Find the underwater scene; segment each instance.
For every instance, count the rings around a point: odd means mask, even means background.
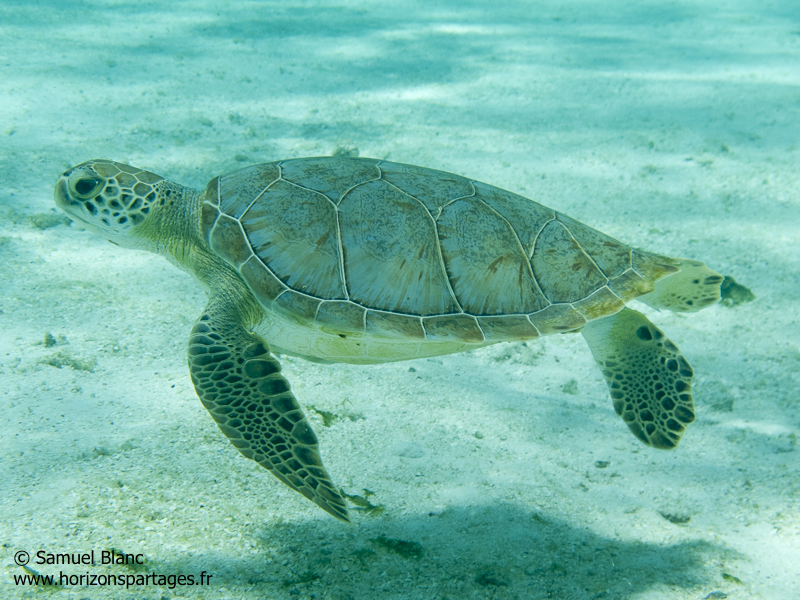
[[[590,600],[800,599],[800,25],[800,4],[790,0],[677,1],[273,0],[206,2],[3,0],[0,9],[0,599]]]

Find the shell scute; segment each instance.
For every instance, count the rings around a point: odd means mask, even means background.
[[[296,185],[321,193],[337,204],[348,190],[357,185],[380,178],[380,171],[376,165],[379,161],[372,159],[361,159],[353,158],[346,160],[337,160],[326,157],[290,160],[280,162],[281,178]]]
[[[207,184],[204,199],[204,204],[210,204],[218,208],[220,203],[219,192],[219,183],[220,177],[216,177]]]
[[[274,300],[287,290],[286,286],[273,274],[269,271],[257,257],[251,256],[249,260],[242,265],[239,270],[241,274],[261,305],[268,309],[270,309]]]
[[[218,183],[220,202],[220,209],[227,214],[235,218],[239,219],[251,203],[255,202],[264,191],[279,178],[280,171],[276,162],[248,167],[220,177]]]
[[[230,264],[236,267],[248,260],[252,254],[251,248],[238,221],[226,215],[220,215],[217,219],[210,232],[209,237],[209,244],[213,250]]]
[[[217,219],[220,215],[218,208],[214,205],[207,201],[204,201],[201,207],[201,231],[203,236],[207,243],[210,243],[210,234]]]
[[[583,299],[607,283],[607,279],[561,222],[555,220],[547,223],[537,240],[531,261],[536,279],[548,300],[554,303],[568,303]]]
[[[607,287],[602,287],[590,296],[582,300],[573,303],[572,306],[587,320],[591,320],[613,314],[622,309],[625,305],[624,301]]]
[[[433,222],[425,208],[417,201],[383,181],[371,181],[352,189],[342,200],[339,206],[339,218],[344,256],[344,266],[350,299],[366,307],[401,313],[426,315],[455,312],[459,309],[453,299],[440,262],[440,252]]]
[[[630,269],[610,281],[608,285],[610,290],[624,301],[626,301],[651,292],[655,289],[654,283],[652,281],[645,279],[634,270]]]
[[[557,212],[557,218],[567,229],[571,235],[581,247],[591,258],[607,278],[617,277],[631,267],[631,249],[617,240],[563,214]]]
[[[473,196],[475,192],[471,182],[465,178],[445,172],[391,162],[381,162],[379,166],[383,179],[402,191],[422,202],[435,218],[441,207],[459,198]]]
[[[390,338],[397,338],[421,341],[425,339],[425,332],[420,318],[418,317],[393,313],[367,310],[366,317],[366,334]]]
[[[521,341],[535,338],[539,336],[539,332],[525,315],[505,315],[503,316],[483,316],[477,317],[478,322],[484,334],[486,341]]]
[[[577,329],[584,326],[587,321],[579,312],[570,305],[566,304],[553,304],[543,310],[533,314],[528,315],[529,319],[539,332],[543,335],[558,333],[563,333]]]
[[[366,309],[351,302],[343,301],[323,301],[319,306],[316,317],[317,324],[324,330],[329,330],[334,333],[344,333],[362,335],[365,329]]]
[[[660,255],[637,249],[634,249],[632,253],[632,267],[644,278],[650,281],[655,281],[680,270],[681,260]],[[696,261],[690,261],[699,264],[703,264]]]
[[[494,210],[509,222],[513,228],[529,259],[533,253],[534,245],[537,237],[548,222],[555,219],[555,211],[532,200],[483,183],[474,181],[473,184],[476,191],[476,198]]]
[[[288,290],[283,293],[274,301],[273,306],[283,311],[286,315],[294,318],[306,323],[311,323],[315,318],[321,300],[296,292],[292,290]]]
[[[254,204],[240,219],[249,241],[259,258],[289,287],[320,298],[333,299],[346,297],[340,262],[336,212],[335,206],[321,194],[281,181],[267,189],[262,196],[263,200]]]
[[[530,264],[525,253],[509,223],[494,211],[472,198],[458,200],[446,206],[437,222],[444,263],[457,300],[465,312],[476,315],[484,315],[533,312],[548,305],[533,279]]]
[[[469,343],[481,343],[486,340],[476,318],[468,315],[461,314],[459,315],[453,315],[429,317],[422,319],[424,329],[428,340],[439,341],[459,341]]]

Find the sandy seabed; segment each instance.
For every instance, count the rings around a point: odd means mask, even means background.
[[[239,2],[38,2],[4,0],[0,9],[0,545],[2,598],[165,600],[174,598],[421,599],[795,599],[800,597],[800,392],[800,150],[800,6],[796,1],[642,2],[289,1]],[[69,224],[52,203],[52,187],[63,169],[99,156],[134,164],[198,189],[212,177],[256,162],[346,152],[456,172],[530,197],[633,245],[660,253],[697,259],[753,290],[756,301],[682,316],[640,308],[678,344],[695,369],[696,420],[675,452],[644,448],[614,414],[606,386],[581,336],[556,336],[440,358],[378,366],[319,365],[284,356],[284,372],[318,433],[325,463],[339,485],[383,510],[353,512],[353,525],[337,522],[234,451],[196,398],[186,368],[184,344],[206,298],[194,280],[155,255],[123,250]],[[208,585],[65,586],[49,589],[20,584],[19,551],[28,552],[39,574],[96,575],[214,575]],[[145,557],[143,566],[36,565],[36,553],[99,553],[108,547]]]

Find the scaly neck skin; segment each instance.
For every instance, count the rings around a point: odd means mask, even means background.
[[[141,225],[137,234],[148,241],[148,250],[163,255],[169,260],[184,270],[191,271],[189,263],[193,248],[205,246],[200,229],[199,213],[203,197],[198,191],[165,181],[159,183],[160,189],[157,190],[157,202],[149,218]]]
[[[159,200],[165,200],[140,227],[139,236],[144,239],[148,250],[162,255],[175,265],[194,276],[204,287],[212,302],[220,306],[223,312],[241,316],[243,324],[248,330],[265,318],[263,311],[238,273],[211,250],[205,240],[201,230],[201,208],[205,194],[167,181],[158,192]]]

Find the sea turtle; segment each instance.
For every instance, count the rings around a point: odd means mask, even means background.
[[[722,277],[699,262],[663,256],[632,248],[575,220],[524,197],[464,177],[420,167],[367,158],[323,157],[286,160],[252,166],[212,179],[203,193],[174,183],[151,172],[108,160],[91,160],[66,171],[55,186],[55,203],[82,226],[117,245],[159,253],[197,278],[209,294],[209,302],[190,334],[187,360],[198,397],[236,449],[338,519],[349,520],[345,501],[323,466],[316,437],[282,374],[276,355],[284,353],[320,362],[379,363],[448,354],[508,341],[528,340],[544,335],[581,330],[608,383],[615,410],[641,442],[659,448],[673,448],[695,416],[691,392],[692,370],[676,346],[644,316],[624,304],[634,298],[654,307],[693,312],[717,302]]]

